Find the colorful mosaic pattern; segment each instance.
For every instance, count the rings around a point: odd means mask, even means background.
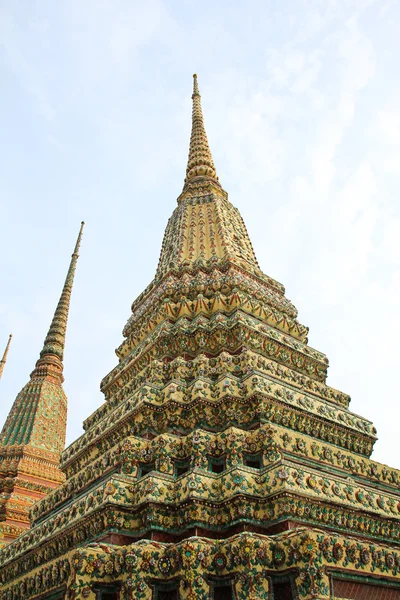
[[[377,436],[373,423],[349,411],[350,396],[326,385],[327,356],[307,345],[307,328],[298,321],[296,307],[286,298],[283,286],[260,271],[244,223],[218,182],[204,127],[196,76],[194,80],[192,134],[185,183],[178,205],[168,223],[155,278],[134,303],[117,352],[119,363],[100,383],[106,400],[84,423],[84,434],[62,453],[61,466],[66,480],[30,508],[31,527],[0,552],[0,600],[32,599],[55,592],[68,599],[97,598],[98,584],[116,584],[114,598],[150,600],[158,583],[176,583],[180,599],[209,599],[215,581],[229,582],[237,600],[273,599],[274,586],[282,582],[302,600],[335,598],[333,582],[345,576],[358,576],[366,587],[372,581],[400,591],[400,472],[369,459]]]
[[[181,599],[208,600],[210,596],[210,583],[213,578],[231,582],[237,600],[272,600],[272,581],[275,575],[291,573],[298,600],[331,599],[332,580],[341,570],[362,573],[365,578],[385,578],[389,583],[398,580],[400,568],[400,553],[391,547],[378,544],[368,544],[355,538],[350,538],[313,529],[299,528],[295,531],[270,536],[248,533],[240,533],[229,538],[217,541],[202,537],[191,537],[177,544],[168,544],[143,540],[123,547],[102,543],[93,543],[89,546],[69,552],[61,559],[51,560],[45,565],[34,566],[27,576],[16,578],[10,586],[1,574],[0,581],[7,588],[0,592],[0,600],[17,600],[34,597],[57,590],[63,590],[67,598],[79,598],[96,600],[95,584],[99,582],[106,583],[119,582],[121,586],[119,596],[124,599],[151,600],[156,582],[176,581]]]
[[[0,435],[0,546],[15,538],[29,526],[29,510],[33,503],[59,484],[66,478],[59,468],[60,456],[65,444],[67,409],[67,399],[62,386],[63,380],[63,356],[70,300],[83,227],[82,223],[60,299],[38,360],[29,381],[17,396]]]

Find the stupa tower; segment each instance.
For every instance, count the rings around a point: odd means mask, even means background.
[[[119,363],[100,383],[106,402],[84,422],[84,434],[62,453],[61,466],[67,480],[31,509],[31,529],[0,552],[1,600],[48,598],[82,600],[251,600],[400,599],[400,472],[369,459],[377,434],[371,422],[349,411],[349,396],[326,385],[327,357],[307,344],[307,328],[298,321],[296,308],[285,296],[284,286],[260,271],[245,225],[219,182],[205,131],[196,76],[194,80],[192,131],[185,183],[166,229],[155,279],[135,301],[117,353]]]
[[[63,380],[63,358],[70,300],[83,227],[82,223],[61,295],[39,358],[28,382],[17,396],[0,435],[0,546],[14,539],[29,526],[29,509],[32,504],[63,482],[65,478],[59,467],[60,455],[65,446],[67,407],[67,399],[62,386]]]
[[[10,334],[2,359],[0,361],[0,379],[1,379],[6,362],[8,354],[11,341],[12,337],[12,334]]]

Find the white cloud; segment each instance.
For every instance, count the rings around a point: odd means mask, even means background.
[[[41,9],[15,3],[1,9],[0,37],[5,50],[3,58],[5,98],[9,109],[3,113],[3,174],[0,193],[8,201],[1,236],[11,253],[0,258],[6,290],[2,298],[3,339],[12,327],[16,332],[13,360],[7,366],[12,381],[7,388],[7,370],[1,383],[9,406],[12,395],[25,383],[41,344],[54,307],[38,291],[39,281],[46,280],[46,298],[57,284],[55,276],[69,252],[71,232],[83,216],[88,220],[72,303],[66,363],[66,386],[70,400],[69,440],[80,434],[81,423],[101,400],[97,383],[116,362],[113,350],[119,343],[131,302],[152,277],[167,215],[173,210],[183,179],[189,134],[191,73],[198,70],[207,130],[220,180],[245,218],[262,268],[285,284],[305,323],[310,326],[310,342],[331,358],[329,383],[353,394],[353,409],[376,421],[381,439],[377,456],[394,463],[399,410],[387,400],[394,397],[400,327],[398,308],[400,285],[399,245],[400,227],[397,178],[400,161],[400,90],[391,62],[400,49],[392,30],[395,4],[357,0],[277,4],[273,11],[261,0],[243,14],[241,3],[232,3],[230,12],[220,3],[206,3],[200,12],[189,3],[90,0],[86,2],[43,3]],[[382,412],[392,410],[390,418]]]

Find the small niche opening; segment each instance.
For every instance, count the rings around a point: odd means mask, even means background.
[[[119,600],[120,595],[119,591],[121,586],[117,583],[114,584],[94,586],[94,590],[96,593],[96,600]]]
[[[162,583],[162,582],[155,584],[154,590],[154,600],[178,600],[179,598],[178,590],[180,585],[176,582],[168,582]]]
[[[217,474],[222,473],[226,468],[226,461],[225,457],[210,457],[209,460],[209,471],[210,471]]]
[[[255,469],[261,469],[263,464],[261,452],[256,454],[245,454],[244,457],[244,465]]]
[[[225,581],[223,582],[214,582],[212,588],[212,600],[234,600],[232,584],[233,583]]]
[[[139,478],[140,478],[151,472],[155,470],[155,463],[153,462],[151,463],[141,463],[139,467]]]
[[[183,459],[185,460],[176,461],[175,464],[175,476],[178,477],[188,472],[190,468],[190,460],[188,459]]]

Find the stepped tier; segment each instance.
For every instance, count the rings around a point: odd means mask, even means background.
[[[0,514],[2,541],[6,543],[17,537],[29,527],[29,511],[32,505],[64,481],[65,479],[59,468],[59,455],[30,446],[24,445],[13,445],[11,446],[0,447]]]
[[[123,332],[126,339],[117,351],[121,361],[130,354],[137,344],[165,320],[174,322],[183,316],[192,319],[198,315],[209,316],[220,312],[228,315],[239,309],[306,344],[308,328],[297,322],[297,310],[285,296],[283,286],[263,274],[258,267],[247,232],[238,212],[230,203],[226,195],[220,193],[181,199],[168,224],[162,248],[160,261],[155,280],[132,306],[132,314]],[[225,216],[218,229],[222,232],[215,244],[215,253],[210,259],[199,247],[205,247],[208,253],[210,244],[214,237],[210,237],[210,226],[215,223],[214,212]],[[107,387],[110,376],[103,381],[103,390]],[[199,233],[198,228],[208,223],[207,227]]]
[[[175,431],[184,434],[197,427],[204,427],[215,430],[231,425],[237,425],[247,429],[260,426],[263,421],[287,425],[287,433],[311,434],[315,438],[335,443],[337,447],[351,449],[356,453],[366,456],[370,455],[375,436],[367,431],[371,424],[350,413],[327,408],[324,404],[308,399],[305,394],[286,393],[280,384],[269,383],[266,390],[261,377],[251,375],[238,382],[233,379],[225,379],[212,386],[203,380],[195,380],[188,389],[176,383],[171,383],[161,390],[157,387],[143,386],[137,391],[137,399],[129,400],[122,407],[118,407],[76,442],[70,453],[64,455],[63,469],[69,478],[123,439],[132,432],[139,435],[153,436],[166,430]]]
[[[208,600],[216,587],[222,582],[231,586],[237,600],[269,600],[291,596],[278,596],[278,592],[295,590],[299,599],[340,599],[334,592],[346,589],[345,582],[349,581],[351,588],[369,594],[356,598],[378,598],[384,593],[383,597],[398,600],[398,588],[394,587],[399,578],[400,555],[398,551],[385,544],[363,542],[355,538],[308,528],[299,528],[293,531],[267,536],[254,533],[242,532],[226,539],[215,541],[198,535],[175,544],[143,540],[134,544],[121,546],[106,543],[94,544],[67,553],[60,559],[51,559],[44,566],[32,556],[27,558],[22,574],[17,565],[12,574],[5,570],[0,573],[0,583],[7,587],[7,600],[17,600],[53,592],[55,598],[63,597],[96,600],[100,593],[127,599],[152,600],[157,589],[174,590],[184,600]],[[363,578],[343,579],[341,572],[358,573],[361,569]],[[287,573],[293,573],[292,581]]]
[[[349,411],[350,396],[326,385],[328,361],[324,354],[308,346],[308,329],[297,320],[297,311],[285,295],[285,287],[261,272],[244,224],[219,183],[204,129],[197,82],[195,77],[191,144],[184,188],[166,230],[155,279],[134,303],[117,351],[118,364],[100,383],[106,401],[84,422],[84,433],[61,454],[61,468],[66,480],[30,508],[30,529],[0,552],[0,600],[44,598],[76,600],[176,599],[191,600],[322,600],[360,597],[400,600],[400,472],[370,460],[377,432],[370,421]]]
[[[58,552],[74,545],[79,538],[104,539],[117,529],[123,535],[136,539],[159,532],[171,538],[188,535],[197,527],[211,536],[226,535],[239,526],[268,531],[287,522],[314,524],[357,534],[365,538],[388,540],[397,545],[400,532],[398,517],[400,509],[399,472],[341,450],[331,444],[319,444],[310,436],[289,436],[287,428],[271,426],[268,422],[258,429],[247,431],[232,427],[218,433],[198,429],[186,436],[165,433],[151,440],[130,436],[60,486],[31,510],[32,529],[3,551],[0,560],[6,562],[23,552],[32,551],[39,545],[48,544],[54,555],[54,535],[63,540]],[[217,466],[223,464],[222,473],[210,472],[214,460]],[[258,461],[257,468],[248,466],[249,461]]]
[[[231,418],[225,424],[240,424],[246,428],[258,426],[263,421],[282,423],[292,430],[313,435],[367,456],[371,453],[376,431],[370,422],[350,412],[345,406],[349,398],[322,384],[276,364],[255,352],[244,349],[240,354],[232,355],[225,351],[214,359],[200,353],[194,360],[185,360],[180,357],[166,363],[154,359],[134,380],[127,380],[123,389],[118,388],[117,399],[111,399],[85,423],[86,432],[62,454],[62,467],[69,477],[94,459],[108,447],[127,436],[135,427],[135,431],[154,435],[161,432],[159,427],[177,429],[187,433],[190,428],[207,425],[211,428],[219,428],[224,425],[224,419]],[[170,336],[171,343],[178,345],[178,341],[186,337]],[[213,407],[212,414],[208,416],[209,407]],[[238,338],[244,329],[238,328]],[[226,333],[223,346],[228,338]]]
[[[145,464],[153,465],[154,471],[175,475],[175,466],[181,461],[189,461],[189,467],[208,470],[208,459],[212,456],[224,456],[227,465],[235,466],[245,464],[245,458],[249,455],[262,453],[262,464],[269,464],[281,458],[288,460],[291,464],[304,463],[305,457],[309,468],[319,470],[322,475],[335,474],[350,484],[370,487],[376,490],[370,498],[360,493],[360,505],[370,501],[374,504],[376,498],[374,494],[384,492],[395,495],[399,492],[400,480],[400,472],[375,462],[339,449],[331,444],[319,443],[311,436],[289,436],[286,428],[264,424],[258,429],[246,431],[236,428],[229,428],[219,434],[199,429],[193,434],[182,436],[164,433],[150,440],[131,436],[106,452],[103,456],[64,483],[34,507],[31,513],[31,521],[35,523],[54,508],[59,508],[78,494],[83,494],[99,477],[116,471],[139,478],[139,466]],[[400,507],[391,503],[386,514],[395,514]],[[305,487],[312,490],[313,480]]]
[[[0,563],[6,570],[9,563],[23,567],[30,556],[60,557],[83,540],[104,543],[116,537],[124,543],[148,537],[173,543],[196,532],[211,538],[226,538],[243,528],[267,535],[283,529],[310,525],[357,535],[366,540],[399,544],[400,473],[368,460],[377,434],[371,422],[348,411],[350,397],[326,385],[327,358],[307,345],[306,329],[296,321],[297,311],[285,297],[283,287],[261,273],[256,262],[231,256],[210,263],[180,264],[171,259],[169,271],[160,267],[153,284],[132,304],[132,315],[124,330],[125,342],[116,350],[121,362],[101,383],[107,401],[84,422],[85,433],[62,453],[61,466],[67,480],[31,508],[31,529],[2,552]],[[164,240],[162,253],[180,257]],[[166,236],[177,237],[174,223],[169,223]],[[178,217],[189,200],[179,198]],[[198,199],[189,199],[193,208]]]

